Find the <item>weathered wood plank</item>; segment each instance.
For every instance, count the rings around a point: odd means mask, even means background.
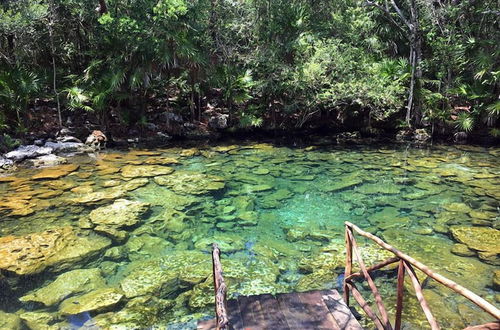
[[[278,301],[275,296],[269,294],[259,295],[259,300],[261,308],[265,313],[266,317],[266,321],[265,325],[267,329],[288,329],[289,327],[286,321],[286,318],[281,309]]]
[[[335,290],[325,290],[321,292],[323,300],[335,319],[339,327],[344,330],[361,330],[363,329],[352,313],[348,306],[345,303],[339,293]]]
[[[326,305],[323,301],[321,292],[317,291],[313,291],[311,292],[299,293],[298,296],[302,303],[309,313],[309,321],[313,324],[315,329],[329,329],[340,330],[340,328]]]
[[[334,290],[314,291],[302,293],[288,293],[275,296],[267,294],[243,297],[227,301],[230,328],[235,329],[253,330],[268,329],[285,330],[289,329],[298,330],[310,329],[353,330],[361,330],[362,328],[343,301],[339,293]],[[215,320],[199,321],[197,329],[204,330],[215,329]]]
[[[243,323],[245,329],[255,330],[260,329],[264,329],[262,325],[263,325],[265,321],[265,317],[261,309],[258,299],[259,296],[241,296],[237,298]]]
[[[238,300],[236,299],[231,299],[233,300],[228,300],[227,305],[229,320],[230,327],[232,327],[235,329],[243,329],[244,327],[243,321],[240,310]]]

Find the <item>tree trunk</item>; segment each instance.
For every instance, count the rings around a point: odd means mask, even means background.
[[[106,1],[104,0],[99,0],[99,5],[98,10],[97,8],[99,14],[102,15],[107,13],[108,11],[107,4],[106,6]]]
[[[411,75],[409,92],[406,117],[406,122],[410,127],[412,122],[418,125],[420,122],[422,117],[420,103],[417,96],[421,86],[420,86],[422,74],[421,64],[422,58],[422,38],[421,36],[418,18],[418,8],[415,0],[410,0],[409,3],[410,10],[409,29],[410,50],[409,59],[411,67]]]
[[[51,55],[53,74],[53,90],[55,95],[57,106],[58,120],[60,129],[62,126],[62,119],[60,102],[59,95],[57,89],[57,77],[55,57],[55,49],[53,33],[54,15],[54,3],[50,2],[51,7],[50,10],[50,20],[48,26],[50,42],[51,51]]]

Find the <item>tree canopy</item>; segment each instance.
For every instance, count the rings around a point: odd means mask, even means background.
[[[23,132],[30,125],[31,115],[40,100],[47,100],[58,113],[59,125],[64,125],[67,117],[76,112],[88,112],[102,126],[113,124],[144,126],[152,120],[151,112],[173,112],[190,121],[203,121],[203,113],[209,108],[228,114],[233,127],[262,127],[278,129],[291,129],[322,125],[341,130],[354,129],[373,130],[427,127],[435,133],[482,130],[494,136],[500,135],[499,66],[499,12],[497,0],[458,1],[454,0],[302,0],[111,0],[89,1],[63,0],[0,0],[0,131]]]

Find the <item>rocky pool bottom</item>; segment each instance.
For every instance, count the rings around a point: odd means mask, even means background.
[[[499,204],[500,196],[500,149],[466,146],[433,146],[422,150],[400,145],[288,147],[249,143],[244,145],[227,145],[149,150],[108,151],[72,158],[69,164],[39,169],[21,169],[0,179],[0,329],[139,329],[148,328],[195,329],[196,320],[213,316],[211,242],[217,242],[223,252],[222,262],[230,296],[340,288],[345,258],[343,221],[349,220],[494,303],[500,302],[500,230]],[[419,274],[432,310],[444,329],[457,329],[491,320],[489,316],[456,294]],[[428,326],[408,282],[404,318],[406,329],[420,329]],[[377,272],[376,280],[389,311],[394,314],[396,281],[394,269]],[[357,237],[367,265],[388,258],[388,253]]]

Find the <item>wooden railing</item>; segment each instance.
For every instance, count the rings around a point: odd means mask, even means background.
[[[227,312],[226,299],[227,291],[227,287],[224,280],[222,270],[222,266],[220,260],[220,250],[217,244],[215,242],[212,246],[213,249],[212,252],[213,276],[214,280],[215,302],[216,324],[216,330],[229,330],[229,320]]]
[[[432,330],[440,329],[438,322],[435,319],[423,294],[422,289],[413,267],[417,268],[431,278],[463,296],[468,299],[495,318],[498,321],[467,329],[500,329],[500,310],[479,296],[445,277],[434,272],[430,268],[386,243],[379,238],[369,233],[362,230],[355,225],[349,222],[345,222],[346,258],[344,285],[344,300],[348,306],[350,293],[361,307],[369,318],[375,323],[377,330],[400,330],[403,309],[404,279],[405,274],[408,274],[416,293],[417,298],[430,325]],[[379,292],[369,272],[380,269],[398,261],[397,290],[397,295],[395,321],[393,327],[389,320],[389,317]],[[362,258],[354,236],[354,231],[358,234],[372,240],[383,248],[393,253],[395,256],[368,268],[365,265]],[[378,310],[378,314],[374,312],[358,290],[353,280],[356,278],[363,278],[367,281],[375,300],[375,304]],[[352,273],[353,253],[361,268],[361,272]]]

